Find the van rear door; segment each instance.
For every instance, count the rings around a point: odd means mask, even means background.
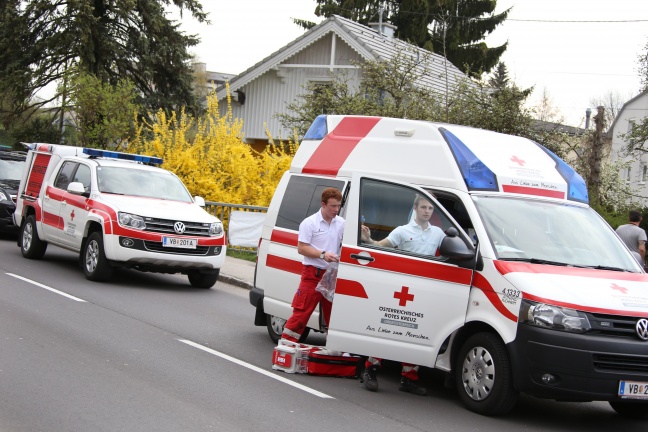
[[[473,270],[461,267],[436,254],[424,254],[366,244],[361,240],[360,230],[363,223],[371,229],[373,241],[386,237],[395,227],[412,222],[414,200],[417,194],[423,195],[433,204],[435,217],[430,219],[430,223],[446,227],[454,223],[437,201],[422,189],[407,184],[354,174],[346,209],[346,223],[330,325],[328,330],[327,347],[337,350],[401,361],[432,367],[442,344],[449,335],[464,324]]]

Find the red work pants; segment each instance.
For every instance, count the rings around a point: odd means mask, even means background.
[[[322,296],[322,294],[315,290],[325,271],[309,265],[303,266],[300,284],[294,297],[292,302],[293,312],[291,316],[285,324],[282,338],[291,341],[297,342],[305,329],[308,321],[316,307],[321,303],[322,307],[322,311],[327,326],[330,321],[332,303]]]

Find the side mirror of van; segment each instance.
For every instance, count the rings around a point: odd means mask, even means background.
[[[194,202],[199,205],[199,206],[204,208],[206,204],[204,198],[199,196],[195,196],[194,198]]]
[[[451,227],[446,230],[446,237],[442,240],[439,251],[442,256],[456,260],[469,260],[475,258],[475,252],[465,244],[462,238],[458,236],[457,228]]]
[[[68,192],[75,195],[82,195],[85,193],[85,189],[82,183],[80,182],[70,182],[67,188],[67,192]]]

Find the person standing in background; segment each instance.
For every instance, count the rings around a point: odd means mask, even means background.
[[[641,258],[640,264],[643,268],[645,265],[645,251],[646,253],[645,245],[647,238],[645,230],[639,227],[642,217],[641,212],[632,209],[629,213],[629,223],[619,226],[616,231],[619,236],[633,253],[638,253]]]

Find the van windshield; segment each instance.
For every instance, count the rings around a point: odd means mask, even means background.
[[[100,192],[112,194],[136,196],[179,201],[186,202],[192,202],[192,198],[188,191],[180,180],[169,172],[144,170],[130,168],[102,166],[97,168],[97,179]]]
[[[638,265],[611,228],[591,208],[568,204],[507,197],[475,196],[473,199],[481,216],[498,259],[505,260],[608,269],[612,270],[640,272]]]

